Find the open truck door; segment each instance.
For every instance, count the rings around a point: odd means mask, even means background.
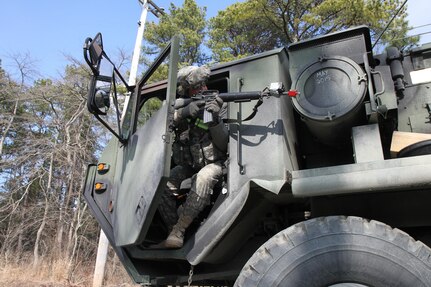
[[[119,256],[126,264],[129,259],[123,248],[138,245],[143,243],[158,206],[160,195],[166,184],[169,174],[172,142],[170,128],[173,115],[173,106],[176,96],[176,86],[178,63],[178,51],[179,41],[176,36],[172,40],[155,60],[136,86],[128,86],[118,70],[108,57],[103,49],[102,37],[99,33],[94,39],[88,38],[84,46],[84,58],[91,68],[93,75],[88,96],[88,109],[114,136],[107,145],[97,164],[90,165],[87,174],[84,196],[91,210],[100,220],[101,227]],[[149,79],[159,67],[168,68],[168,79],[164,88],[154,93],[143,92]],[[123,112],[120,100],[120,90],[129,98]],[[132,267],[129,273],[136,278]],[[102,71],[108,65],[108,72]]]

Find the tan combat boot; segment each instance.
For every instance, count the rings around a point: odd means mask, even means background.
[[[166,248],[168,248],[172,249],[176,248],[180,248],[183,246],[184,240],[184,234],[187,227],[192,223],[193,219],[192,217],[183,215],[180,215],[178,222],[174,226],[172,230],[167,238],[164,242],[165,249]]]

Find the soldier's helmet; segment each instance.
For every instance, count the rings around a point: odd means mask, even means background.
[[[187,66],[182,68],[178,71],[178,75],[177,82],[178,86],[177,90],[178,94],[183,96],[188,89],[198,89],[206,84],[207,79],[208,80],[210,73],[210,69],[206,66],[200,66],[202,67],[194,66]]]

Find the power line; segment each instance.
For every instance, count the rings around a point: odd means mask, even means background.
[[[430,26],[431,26],[431,23],[427,24],[426,24],[414,27],[409,28],[408,30],[412,30],[425,27]]]
[[[410,35],[403,37],[394,39],[391,41],[395,41],[402,40],[408,38],[417,37],[415,36],[420,36],[428,34],[431,34],[431,31],[426,32],[420,33],[414,35]]]
[[[399,13],[403,7],[404,7],[408,0],[405,0],[401,6],[393,16],[382,32],[378,37],[372,46],[372,48],[373,50],[375,46],[378,42],[382,36],[386,31],[389,27],[392,22]]]
[[[431,34],[431,31],[427,31],[429,32],[425,32],[419,33],[408,37],[423,36],[421,35]]]

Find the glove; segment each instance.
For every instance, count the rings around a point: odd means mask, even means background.
[[[204,105],[206,103],[202,101],[193,101],[183,108],[179,109],[178,112],[180,116],[181,119],[188,118],[195,118],[198,116],[199,112]]]
[[[206,102],[205,106],[205,110],[212,113],[214,121],[218,123],[218,119],[219,113],[223,104],[223,100],[220,97],[216,96],[215,97],[213,100]]]

